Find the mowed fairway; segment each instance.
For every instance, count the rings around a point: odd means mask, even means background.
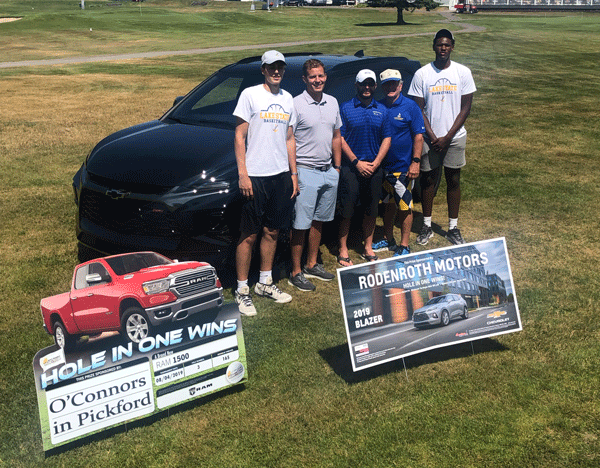
[[[597,467],[600,463],[600,314],[600,225],[600,129],[599,16],[593,13],[481,14],[454,18],[486,29],[482,32],[457,33],[453,58],[471,68],[478,88],[467,126],[469,132],[459,225],[467,241],[506,237],[524,331],[413,356],[401,361],[352,374],[337,285],[320,283],[312,295],[293,292],[284,279],[279,285],[295,297],[287,306],[257,300],[258,317],[243,319],[249,377],[244,389],[227,393],[149,424],[44,459],[31,361],[37,351],[53,343],[42,327],[39,299],[67,291],[77,258],[71,179],[90,150],[101,138],[121,128],[159,117],[180,96],[221,66],[261,51],[239,52],[0,70],[0,300],[0,467],[497,467]],[[3,2],[0,16],[24,18],[0,25],[0,61],[11,61],[260,43],[322,38],[323,45],[282,48],[282,52],[311,51],[351,54],[362,48],[369,55],[402,55],[425,63],[433,58],[430,35],[365,41],[365,37],[436,31],[445,18],[435,11],[404,14],[410,26],[394,27],[395,11],[363,8],[293,8],[251,13],[249,3],[223,3],[192,7],[189,2],[161,1],[109,6],[101,2],[87,2],[83,13],[72,1]],[[446,230],[445,186],[443,182],[434,207],[433,222]],[[326,268],[335,269],[334,250],[321,246]],[[411,239],[413,251],[424,250],[413,243],[421,221],[418,215]],[[448,242],[436,235],[427,248],[446,246]],[[358,38],[352,42],[335,42],[346,37]],[[356,263],[361,250],[350,251]]]

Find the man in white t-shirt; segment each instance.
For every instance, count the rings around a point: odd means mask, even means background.
[[[461,194],[460,189],[460,169],[466,164],[465,151],[467,133],[464,124],[471,110],[473,94],[476,90],[471,71],[466,67],[450,60],[450,56],[455,44],[455,40],[450,30],[442,29],[434,36],[433,47],[437,59],[416,71],[408,93],[423,111],[426,133],[421,164],[421,181],[424,224],[417,239],[417,244],[426,245],[433,234],[431,225],[433,201],[440,181],[442,166],[447,184],[447,194],[449,225],[446,237],[452,244],[463,244],[464,240],[457,225]]]
[[[295,140],[293,130],[296,119],[292,96],[280,88],[285,69],[285,58],[280,52],[273,50],[263,53],[261,71],[264,76],[264,83],[244,90],[241,94],[233,114],[237,119],[234,142],[234,147],[238,169],[240,192],[245,199],[242,209],[240,228],[241,233],[236,250],[237,287],[234,296],[242,315],[256,315],[248,283],[248,277],[252,253],[258,234],[262,231],[260,243],[260,276],[255,288],[256,295],[272,298],[279,303],[291,302],[292,297],[278,288],[273,282],[272,270],[279,231],[291,227],[294,199],[298,193],[298,176],[296,168]]]

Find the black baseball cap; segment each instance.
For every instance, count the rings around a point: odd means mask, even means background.
[[[453,35],[452,32],[447,29],[441,29],[436,33],[433,41],[434,45],[438,39],[444,37],[449,38],[452,42],[454,45],[455,40]]]

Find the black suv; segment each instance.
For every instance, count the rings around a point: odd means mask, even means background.
[[[76,232],[81,261],[96,256],[143,250],[157,251],[171,258],[188,259],[202,259],[218,263],[238,235],[240,195],[238,189],[238,178],[233,146],[235,119],[232,114],[241,90],[265,81],[260,69],[260,57],[251,57],[225,67],[211,76],[184,97],[176,99],[172,108],[161,118],[116,132],[97,144],[74,177],[73,186],[77,208]],[[303,92],[302,65],[308,58],[317,58],[324,63],[328,78],[325,92],[334,95],[341,104],[355,95],[355,76],[360,69],[369,68],[377,74],[388,68],[400,69],[404,82],[403,93],[408,90],[412,78],[421,63],[400,57],[365,57],[361,51],[352,56],[310,54],[286,54],[287,65],[282,87],[295,96]]]

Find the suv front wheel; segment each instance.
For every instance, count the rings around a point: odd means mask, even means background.
[[[440,322],[442,326],[446,326],[449,324],[450,320],[449,312],[447,310],[443,310],[441,313],[441,318]]]

